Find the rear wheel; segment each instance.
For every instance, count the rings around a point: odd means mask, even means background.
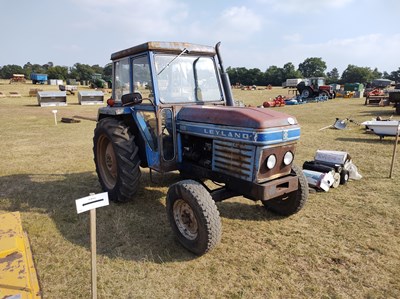
[[[211,250],[220,242],[221,236],[221,222],[218,210],[216,205],[208,191],[198,182],[191,180],[183,180],[171,186],[168,191],[167,198],[167,213],[170,224],[180,243],[188,250],[198,255],[201,255]]]
[[[129,130],[129,128],[123,122],[113,118],[105,118],[98,122],[94,132],[94,148],[93,146],[95,164],[100,183],[104,191],[108,192],[111,200],[121,202],[125,202],[132,199],[138,188],[139,180],[141,174],[139,166],[140,162],[138,152],[138,148],[134,141],[134,137]]]
[[[265,201],[263,201],[264,206],[269,210],[277,214],[288,216],[296,213],[301,210],[306,202],[309,193],[308,188],[308,184],[307,180],[304,175],[301,168],[296,165],[292,165],[292,173],[297,175],[298,179],[298,188],[297,190],[285,195]]]
[[[304,98],[310,98],[312,96],[312,92],[310,88],[306,88],[301,92],[301,96]]]

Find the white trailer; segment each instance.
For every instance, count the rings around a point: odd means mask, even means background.
[[[282,84],[284,88],[296,88],[297,84],[299,83],[304,79],[298,78],[294,78],[292,79],[288,79]]]

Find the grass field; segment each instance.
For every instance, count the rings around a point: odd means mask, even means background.
[[[303,210],[289,218],[278,217],[266,211],[261,204],[237,197],[218,204],[223,226],[222,242],[215,250],[201,257],[194,256],[177,243],[168,223],[165,208],[165,198],[168,186],[179,179],[178,173],[154,176],[155,183],[150,181],[147,170],[142,170],[141,187],[134,202],[123,204],[114,204],[97,210],[98,274],[99,298],[400,298],[400,201],[397,183],[400,177],[400,162],[397,158],[392,180],[388,176],[395,138],[386,138],[382,141],[375,135],[365,133],[362,127],[350,123],[346,130],[319,129],[334,123],[335,118],[352,118],[360,122],[379,116],[386,118],[394,113],[393,107],[364,106],[364,99],[335,99],[327,102],[272,108],[296,116],[303,131],[296,151],[296,163],[301,166],[304,161],[312,160],[317,149],[348,151],[363,178],[325,193],[311,194]],[[68,107],[38,107],[36,98],[28,97],[29,88],[57,89],[50,86],[36,86],[29,84],[9,84],[4,80],[0,85],[1,92],[20,91],[22,98],[0,98],[0,150],[2,155],[0,171],[0,213],[20,210],[24,228],[29,234],[44,298],[90,298],[90,254],[88,213],[76,214],[75,200],[94,192],[101,192],[93,164],[92,139],[95,122],[84,120],[75,124],[55,123],[51,110],[58,109],[58,119],[75,115],[96,117],[98,106],[78,106],[77,96],[68,96]],[[275,88],[271,90],[242,91],[234,90],[235,99],[243,100],[246,104],[257,105],[279,94],[288,95],[286,90]]]

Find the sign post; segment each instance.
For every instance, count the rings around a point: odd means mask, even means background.
[[[97,299],[97,280],[96,251],[96,208],[97,208],[109,205],[108,192],[97,194],[91,193],[90,196],[82,198],[76,200],[77,214],[90,210],[90,229],[91,251],[91,282],[92,286],[91,290],[92,294],[92,299]]]
[[[399,139],[400,130],[399,129],[400,125],[400,121],[399,120],[397,128],[395,141],[394,146],[392,158],[391,165],[390,169],[389,178],[393,178],[392,177],[394,166],[394,164],[396,157],[397,144]]]

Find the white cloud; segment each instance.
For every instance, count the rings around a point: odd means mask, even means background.
[[[261,29],[262,23],[262,19],[250,9],[244,6],[239,7],[232,7],[228,9],[223,11],[220,17],[219,21],[220,25],[222,25],[227,28],[230,28],[230,30],[235,31],[239,33],[246,33],[251,34]]]
[[[303,36],[301,34],[295,33],[294,34],[286,35],[283,36],[283,39],[287,41],[296,43],[301,41],[303,38]]]
[[[86,11],[88,17],[81,25],[92,29],[97,27],[100,28],[108,27],[110,31],[114,31],[116,36],[131,36],[131,39],[141,39],[142,41],[164,37],[168,37],[177,31],[179,31],[179,27],[188,16],[187,5],[177,0],[150,0],[144,1],[116,0],[112,1],[106,0],[71,0],[78,6]]]
[[[330,8],[344,8],[355,0],[301,0],[303,1],[295,0],[258,0],[259,3],[265,4],[272,9],[284,13],[300,13],[305,14],[309,13],[322,12]]]
[[[217,39],[222,39],[227,42],[239,42],[247,40],[251,38],[255,33],[259,32],[262,28],[263,22],[261,17],[255,13],[250,9],[244,6],[238,7],[231,7],[221,12],[221,13],[217,21],[210,30]]]
[[[400,45],[400,34],[389,36],[381,34],[372,34],[359,36],[353,38],[335,39],[329,40],[323,43],[302,43],[294,44],[289,47],[277,50],[273,50],[269,57],[274,57],[275,64],[280,65],[290,61],[297,65],[309,57],[321,57],[327,64],[329,70],[336,66],[341,73],[350,64],[356,65],[362,67],[372,67],[378,66],[380,71],[389,71],[397,70],[399,66],[396,59]],[[281,64],[276,64],[278,60]]]

